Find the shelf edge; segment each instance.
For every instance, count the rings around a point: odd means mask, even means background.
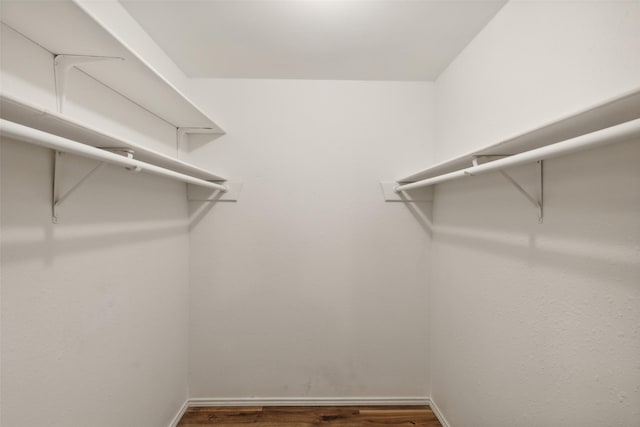
[[[41,121],[46,118],[51,119],[63,125],[99,138],[117,143],[124,147],[131,148],[143,158],[153,159],[152,161],[160,164],[177,172],[189,172],[198,175],[204,179],[219,181],[226,181],[226,179],[218,175],[199,167],[162,153],[156,151],[125,139],[111,135],[103,130],[99,129],[75,119],[22,100],[14,96],[4,93],[0,93],[0,105],[5,106],[7,103],[16,105],[23,110],[30,112],[34,117],[33,121]],[[51,131],[45,126],[40,126],[38,130]],[[5,108],[2,108],[3,112],[0,116],[5,117]],[[64,134],[59,136],[67,137]],[[32,123],[26,124],[30,126]]]
[[[399,183],[408,183],[428,178],[445,173],[450,172],[464,168],[455,166],[464,161],[470,162],[473,157],[477,156],[495,154],[505,154],[499,151],[508,147],[510,143],[515,145],[518,141],[530,138],[534,138],[537,134],[541,134],[563,124],[570,124],[566,127],[570,130],[571,120],[579,120],[590,114],[594,114],[599,111],[609,108],[613,108],[617,104],[624,102],[632,101],[636,98],[638,113],[635,118],[640,117],[640,88],[636,88],[573,113],[565,115],[558,119],[546,122],[532,129],[517,134],[485,147],[471,151],[438,163],[434,165],[396,180]],[[618,123],[612,122],[608,126],[618,124],[628,120],[620,120]],[[577,132],[575,136],[579,136],[581,132]],[[551,140],[549,144],[554,143]],[[543,144],[539,146],[549,145]],[[472,166],[469,162],[468,166]]]
[[[188,79],[180,69],[139,25],[135,20],[117,1],[108,1],[72,0],[73,3],[102,28],[135,57],[149,70],[204,118],[208,121],[214,130],[221,135],[226,133],[216,122],[186,95],[180,87],[166,76],[167,72],[182,80]],[[163,62],[164,74],[147,57],[140,52],[144,50],[151,50],[156,58]],[[129,33],[130,37],[125,37],[123,33]],[[131,42],[135,35],[136,42]]]

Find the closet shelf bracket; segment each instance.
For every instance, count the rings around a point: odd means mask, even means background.
[[[61,178],[65,153],[60,151],[54,151],[53,178],[52,207],[52,221],[55,225],[58,221],[58,209],[69,196],[77,190],[90,178],[104,167],[105,162],[100,162],[88,172],[81,177],[70,187],[63,192]],[[126,148],[103,148],[104,150],[119,154],[129,158],[133,158],[133,150]],[[131,167],[125,169],[135,172],[139,172],[140,168]]]
[[[102,56],[58,54],[54,56],[54,71],[56,95],[57,107],[58,112],[62,114],[66,95],[66,88],[69,70],[73,67],[80,64],[101,61],[122,61],[125,59],[121,57]]]
[[[544,212],[543,207],[544,196],[543,175],[543,160],[541,160],[536,162],[537,170],[537,175],[536,179],[538,196],[536,197],[526,190],[510,175],[503,170],[499,170],[499,173],[521,194],[537,209],[539,223],[543,223],[543,216]],[[494,160],[500,158],[508,157],[510,155],[484,155],[480,156],[474,156],[472,160],[472,166],[478,166],[480,160]],[[470,172],[466,174],[473,176]]]
[[[58,151],[54,151],[53,180],[52,207],[52,221],[54,224],[58,222],[58,208],[68,197],[85,183],[88,179],[99,171],[104,166],[104,162],[100,162],[68,189],[63,192],[61,188],[61,172],[63,165],[63,160],[65,153]]]

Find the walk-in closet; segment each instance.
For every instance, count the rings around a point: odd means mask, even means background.
[[[0,0],[0,427],[333,427],[640,427],[640,0]]]

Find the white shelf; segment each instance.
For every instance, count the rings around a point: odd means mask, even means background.
[[[176,127],[209,128],[218,133],[225,133],[220,127],[181,92],[179,88],[187,79],[159,48],[148,37],[129,15],[118,15],[122,5],[112,1],[91,3],[76,0],[72,1],[0,1],[0,15],[4,23],[54,54],[122,57],[125,61],[109,61],[78,65],[77,68]]]
[[[636,90],[608,101],[593,106],[589,108],[489,146],[443,162],[403,178],[396,180],[400,183],[408,183],[423,180],[463,169],[472,166],[472,160],[478,156],[505,155],[512,155],[539,148],[626,122],[632,120],[640,118],[640,90]]]
[[[131,141],[115,137],[101,130],[59,113],[47,110],[35,105],[8,95],[0,94],[0,117],[13,122],[99,148],[128,148],[133,150],[135,158],[149,163],[206,180],[221,181],[225,179],[209,171],[147,148]]]

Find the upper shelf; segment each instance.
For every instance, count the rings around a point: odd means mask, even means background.
[[[0,117],[4,119],[59,136],[100,148],[128,148],[133,150],[135,159],[147,162],[179,172],[191,175],[195,177],[207,180],[224,181],[225,179],[206,170],[124,139],[114,137],[103,131],[87,124],[59,113],[47,110],[23,100],[4,94],[0,94]]]
[[[3,22],[53,54],[122,57],[125,61],[108,61],[78,65],[76,67],[132,101],[176,127],[209,128],[218,133],[225,133],[221,128],[181,92],[179,79],[187,80],[179,70],[123,10],[119,3],[111,1],[103,2],[88,2],[83,0],[46,2],[18,1],[0,2],[0,14]]]
[[[400,183],[406,183],[418,181],[470,167],[474,158],[479,156],[504,155],[512,155],[542,147],[612,126],[635,119],[640,118],[640,89],[631,92],[552,122],[489,146],[443,162],[403,178],[396,180]]]

